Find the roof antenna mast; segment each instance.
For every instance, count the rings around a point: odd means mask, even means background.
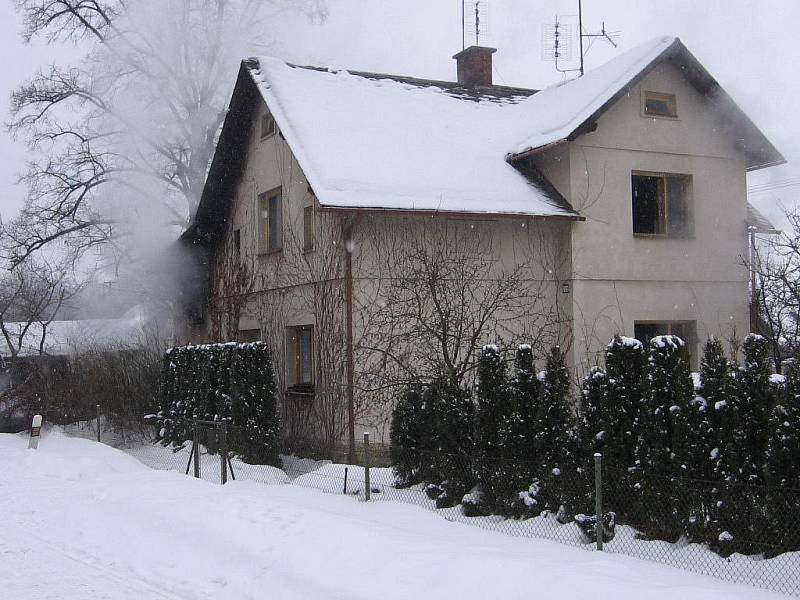
[[[488,0],[462,0],[462,50],[466,49],[466,45],[467,29],[474,29],[475,43],[476,47],[480,45],[480,36],[488,32],[487,21]],[[469,11],[467,6],[469,1]]]
[[[584,39],[600,38],[606,41],[616,48],[619,32],[607,32],[603,21],[599,32],[591,33],[585,33],[583,28],[582,11],[582,0],[578,0],[578,12],[577,17],[578,21],[577,36],[578,44],[579,64],[578,68],[560,68],[559,59],[568,62],[572,60],[572,42],[570,34],[564,31],[565,27],[561,23],[559,16],[556,16],[554,25],[543,26],[543,36],[542,59],[553,61],[556,70],[561,73],[578,72],[580,77],[584,75],[585,56],[591,46],[584,48]]]

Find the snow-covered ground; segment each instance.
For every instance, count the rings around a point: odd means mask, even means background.
[[[392,600],[421,597],[442,598],[525,598],[692,599],[782,598],[777,594],[733,584],[620,555],[584,551],[545,540],[512,537],[446,520],[427,510],[399,502],[361,502],[300,485],[268,485],[240,480],[221,486],[168,471],[151,470],[131,456],[105,445],[48,431],[36,452],[27,450],[25,436],[0,435],[0,514],[3,520],[0,542],[0,592],[1,598],[78,599],[153,599],[340,598]]]

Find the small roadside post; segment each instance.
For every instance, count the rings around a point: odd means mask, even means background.
[[[101,442],[101,426],[100,422],[101,416],[101,408],[100,404],[97,404],[96,407],[97,430],[97,442]]]
[[[603,528],[602,497],[602,454],[594,453],[595,475],[595,505],[596,521],[595,525],[596,543],[596,548],[599,552],[603,550]]]
[[[227,432],[227,422],[222,421],[219,435],[220,443],[220,449],[219,447],[221,464],[221,484],[223,485],[227,483],[228,475],[228,455]]]
[[[364,469],[365,501],[369,501],[371,496],[370,473],[369,437],[369,433],[364,431]]]
[[[39,441],[41,431],[42,421],[42,415],[35,415],[32,420],[32,424],[30,434],[28,449],[37,449]]]

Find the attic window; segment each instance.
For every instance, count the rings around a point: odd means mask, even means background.
[[[633,229],[634,235],[682,238],[691,237],[693,233],[691,203],[691,177],[684,175],[633,172],[631,181]]]
[[[275,122],[272,116],[269,112],[265,112],[261,117],[260,126],[260,135],[261,139],[267,138],[275,133]]]
[[[674,94],[669,94],[647,91],[643,92],[642,108],[643,114],[649,116],[673,118],[677,118],[676,98]]]

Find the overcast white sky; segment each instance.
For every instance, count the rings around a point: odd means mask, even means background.
[[[603,20],[608,30],[620,32],[619,50],[597,42],[586,57],[589,69],[648,39],[664,34],[679,36],[692,51],[784,154],[791,164],[758,173],[750,178],[752,184],[800,179],[800,141],[794,112],[798,90],[796,71],[800,61],[800,48],[794,38],[794,29],[800,21],[800,2],[795,0],[584,0],[584,28],[588,31],[598,30]],[[461,49],[461,0],[328,0],[329,18],[321,24],[289,16],[277,26],[278,38],[265,45],[263,51],[295,62],[445,79],[455,78],[454,53]],[[556,15],[575,15],[578,0],[481,0],[488,5],[488,31],[480,43],[497,47],[495,82],[538,88],[560,80],[551,63],[541,61],[542,25],[551,23]],[[0,0],[0,112],[7,121],[10,92],[38,68],[54,61],[65,63],[78,54],[76,49],[23,44],[18,34],[21,26],[11,0]],[[25,166],[25,145],[12,141],[4,130],[0,134],[0,217],[7,219],[19,210],[25,190],[14,182]],[[800,190],[800,186],[781,187],[753,198],[757,205],[773,216],[778,216],[777,203],[791,204]]]

